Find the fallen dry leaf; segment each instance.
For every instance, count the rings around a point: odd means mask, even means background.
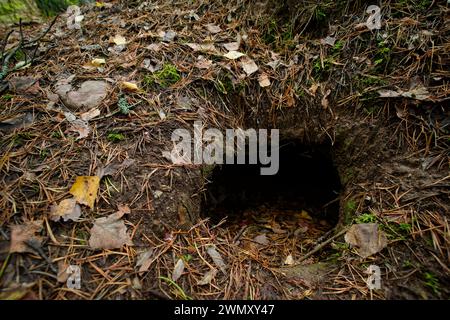
[[[75,181],[70,190],[70,194],[72,194],[75,198],[78,203],[86,205],[93,209],[95,201],[97,197],[97,194],[100,182],[100,178],[97,176],[78,176]]]
[[[91,131],[90,127],[89,126],[86,121],[80,120],[81,119],[77,119],[71,122],[71,126],[69,129],[69,131],[77,132],[79,135],[76,139],[77,140],[82,139],[88,137]]]
[[[99,114],[100,116],[100,110],[97,108],[93,108],[88,111],[81,114],[80,117],[83,121],[89,121],[98,116]]]
[[[10,253],[18,252],[16,253],[29,252],[35,252],[27,244],[27,242],[33,242],[36,246],[40,246],[43,239],[41,236],[35,235],[42,230],[43,222],[42,220],[36,220],[34,221],[27,221],[20,225],[11,225],[11,234]]]
[[[65,283],[69,277],[70,273],[67,272],[67,270],[69,266],[69,264],[65,263],[64,260],[59,260],[58,262],[58,266],[57,281],[61,283]]]
[[[259,76],[258,80],[259,84],[261,87],[265,87],[270,86],[271,82],[267,74],[263,73]]]
[[[213,52],[214,53],[217,51],[214,45],[215,44],[210,44],[208,43],[204,44],[190,43],[185,44],[195,51]]]
[[[226,265],[223,259],[220,254],[216,249],[214,245],[211,245],[207,247],[207,252],[214,262],[219,269],[225,274],[226,274]]]
[[[50,102],[57,103],[59,100],[59,96],[56,94],[50,91],[46,91],[47,97]]]
[[[137,267],[141,267],[139,269],[139,272],[147,272],[153,260],[153,249],[150,249],[140,254],[136,264]]]
[[[126,158],[128,159],[124,159],[124,160],[121,164],[111,163],[105,167],[101,166],[98,167],[96,171],[96,175],[100,177],[100,179],[104,176],[110,176],[114,174],[119,171],[127,169],[129,166],[133,165],[136,161],[137,160]]]
[[[211,269],[205,274],[201,280],[197,282],[197,285],[201,286],[202,285],[206,285],[210,284],[212,280],[213,280],[217,273],[217,269],[213,269],[215,268]]]
[[[420,100],[429,100],[430,98],[430,94],[428,90],[423,86],[418,87],[414,88],[402,93],[403,98],[404,97]]]
[[[136,290],[142,290],[142,284],[138,277],[134,277],[132,281],[132,288]]]
[[[121,83],[122,88],[127,91],[134,92],[135,92],[139,91],[139,87],[134,83],[125,81]]]
[[[175,38],[177,35],[176,31],[170,30],[166,32],[163,32],[165,31],[160,32],[160,36],[162,41],[165,42],[172,42]]]
[[[180,278],[184,271],[185,266],[183,261],[180,257],[175,265],[174,270],[172,274],[172,280],[175,282]]]
[[[148,44],[147,49],[155,52],[159,52],[161,50],[162,46],[162,44],[160,43],[153,43],[149,45]]]
[[[255,62],[251,59],[250,58],[246,58],[241,61],[241,65],[244,71],[247,75],[248,76],[252,74],[257,71],[259,69]]]
[[[38,298],[34,292],[32,291],[32,287],[36,284],[34,283],[24,283],[19,285],[12,288],[7,288],[6,290],[4,287],[0,293],[0,301],[7,300],[38,300]]]
[[[72,82],[75,77],[75,75],[69,75],[71,76],[64,77],[58,80],[55,85],[55,93],[61,98],[65,97],[65,96],[72,88],[71,82]]]
[[[117,213],[121,214],[122,217],[124,214],[128,214],[132,212],[131,211],[128,205],[120,204],[119,206],[118,204],[118,209]]]
[[[103,66],[106,62],[106,60],[102,58],[97,58],[83,65],[83,68],[88,69],[88,70],[98,68]]]
[[[190,20],[193,19],[197,21],[200,19],[199,15],[197,13],[196,14],[194,10],[190,10],[188,14],[183,17]]]
[[[93,249],[113,249],[120,248],[124,245],[133,245],[132,241],[130,237],[127,233],[127,229],[124,221],[120,219],[124,213],[119,211],[108,216],[100,218],[95,220],[94,224],[90,231],[91,235],[89,241],[89,246]]]
[[[195,62],[195,67],[199,68],[200,69],[208,69],[213,65],[213,61],[208,59],[206,59],[202,56],[199,56],[196,63]]]
[[[382,230],[379,230],[379,227],[377,223],[366,223],[364,224],[356,224],[352,225],[345,235],[345,241],[351,245],[357,247],[357,251],[360,256],[364,258],[368,257],[380,251],[387,246],[387,240],[386,236]]]
[[[91,64],[94,66],[99,67],[106,63],[106,60],[102,58],[96,58],[91,61]]]
[[[281,60],[277,59],[275,60],[274,60],[266,64],[266,65],[270,66],[273,70],[277,70],[276,69],[280,64],[281,66]]]
[[[127,43],[126,38],[121,35],[117,34],[114,38],[113,37],[111,42],[115,43],[118,46],[126,45]]]
[[[206,28],[210,33],[214,34],[218,33],[222,31],[220,27],[216,25],[212,24],[208,24],[207,23]]]
[[[237,51],[239,49],[240,45],[240,43],[238,42],[233,42],[229,43],[223,44],[223,46],[226,50],[231,51]]]
[[[233,60],[237,59],[245,55],[246,54],[236,51],[229,51],[228,53],[223,56],[227,58],[229,58],[227,59]]]
[[[295,101],[294,90],[289,85],[286,90],[284,94],[285,99],[286,101],[286,105],[289,107],[293,107],[295,105]]]
[[[381,96],[379,97],[386,98],[400,97],[402,94],[403,93],[399,92],[391,90],[380,90],[376,92]]]
[[[334,46],[335,42],[336,42],[336,38],[334,37],[328,36],[325,38],[320,40],[320,41],[322,44],[326,44],[330,46]]]
[[[50,212],[50,219],[54,221],[59,221],[62,217],[64,222],[69,220],[77,221],[81,214],[81,207],[77,203],[75,198],[70,198],[61,201],[58,205],[52,205]]]
[[[155,59],[151,59],[145,58],[147,59],[144,59],[141,65],[141,67],[153,73],[154,72],[155,72],[162,69],[163,65],[162,62],[159,61]]]
[[[311,216],[306,210],[302,210],[300,213],[300,218],[302,219],[311,220],[311,221],[313,220]]]
[[[26,171],[24,171],[22,177],[24,179],[28,181],[32,182],[36,180],[36,174],[32,172]]]
[[[263,234],[256,236],[253,240],[259,244],[263,245],[267,245],[269,244],[269,240],[267,238],[266,234]]]
[[[284,264],[289,265],[293,265],[295,263],[293,258],[292,255],[288,255],[284,262]]]

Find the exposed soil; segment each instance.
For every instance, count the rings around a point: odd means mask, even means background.
[[[448,299],[450,282],[449,175],[450,112],[448,106],[449,62],[448,3],[431,1],[428,8],[387,2],[383,5],[385,19],[382,30],[374,32],[357,25],[367,20],[363,1],[313,4],[303,0],[298,8],[293,1],[260,5],[240,1],[192,4],[161,1],[149,3],[110,1],[111,7],[84,7],[83,31],[67,30],[63,15],[44,38],[36,60],[29,68],[8,73],[2,83],[0,123],[1,137],[0,294],[33,299],[319,299]],[[260,176],[259,165],[175,165],[162,155],[172,148],[171,134],[177,127],[193,131],[193,121],[202,120],[206,128],[280,129],[280,171],[275,176]],[[90,135],[78,140],[60,106],[78,116],[89,109],[73,109],[60,100],[50,109],[48,92],[54,92],[58,78],[74,73],[76,86],[87,80],[108,79],[111,89],[98,107],[101,116],[89,120]],[[77,176],[99,176],[99,170],[110,172],[102,176],[94,208],[83,205],[79,221],[51,221],[51,206],[70,197],[69,191]],[[92,249],[89,241],[94,220],[115,213],[122,204],[131,210],[123,218],[133,244],[111,249]],[[349,225],[376,222],[387,237],[388,247],[368,257],[363,257],[343,239]],[[11,252],[12,226],[43,219],[40,244],[22,253]],[[247,76],[238,61],[225,59],[223,44],[239,41],[239,50],[255,61],[259,71]],[[70,289],[58,275],[63,263],[82,267],[82,289]],[[174,65],[180,78],[165,86],[167,80],[142,66],[148,58],[153,66]],[[366,268],[374,263],[382,269],[382,290],[368,290]],[[38,89],[19,92],[10,87],[11,80],[20,76],[38,77]],[[379,90],[410,90],[426,88],[426,97],[411,96],[383,97]],[[49,27],[50,23],[24,26],[24,35],[31,39]],[[125,36],[128,42],[123,52],[108,51],[116,34]],[[99,56],[108,61],[101,69],[86,69],[81,66]],[[12,125],[7,119],[29,113],[33,120],[21,125]],[[186,44],[214,43],[215,50],[194,50]],[[135,81],[141,90],[129,92],[120,86],[123,81]],[[18,44],[21,35],[16,30],[9,39],[8,50]],[[176,263],[181,259],[184,265],[183,273],[173,281]],[[159,32],[174,30],[178,36],[166,42]],[[119,98],[124,98],[131,111],[119,112]],[[260,74],[268,75],[270,86],[260,86]],[[199,56],[211,61],[208,68],[199,67]],[[211,256],[211,247],[222,257],[223,265]],[[335,38],[334,46],[320,41],[329,35]],[[220,25],[221,31],[208,31],[207,24]],[[101,45],[96,50],[85,49],[87,45]]]

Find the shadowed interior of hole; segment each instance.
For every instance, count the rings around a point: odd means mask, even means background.
[[[317,145],[313,146],[305,145],[295,140],[280,141],[279,156],[279,170],[277,174],[270,176],[260,175],[260,164],[253,165],[247,164],[226,164],[218,166],[214,169],[210,177],[210,182],[206,187],[202,208],[202,215],[209,218],[216,224],[226,216],[229,222],[236,222],[244,211],[259,208],[264,205],[265,210],[305,210],[314,218],[318,220],[326,220],[329,225],[334,225],[338,222],[339,206],[338,198],[341,186],[337,171],[332,162],[330,145]]]

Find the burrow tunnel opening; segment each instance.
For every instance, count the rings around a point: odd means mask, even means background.
[[[302,233],[313,230],[321,232],[314,232],[318,237],[324,232],[335,226],[339,217],[339,194],[341,190],[341,184],[336,168],[333,164],[330,144],[307,145],[296,139],[280,140],[279,147],[279,169],[275,175],[260,175],[261,164],[225,164],[216,166],[209,176],[209,182],[206,186],[202,203],[202,215],[209,218],[214,223],[218,223],[225,218],[225,226],[237,226],[257,224],[263,229],[271,229],[275,232]]]

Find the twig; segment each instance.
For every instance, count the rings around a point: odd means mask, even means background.
[[[4,59],[4,55],[8,40],[10,36],[14,31],[15,30],[10,30],[6,36],[2,46],[2,49],[0,54],[1,56],[1,63],[3,64]]]
[[[60,15],[57,15],[49,26],[44,32],[44,33],[31,41],[30,43],[34,43],[40,41],[50,30],[56,22],[59,16]],[[36,53],[39,47],[38,43],[36,43],[36,46],[33,52],[32,59],[31,58],[31,63],[33,63],[35,59]]]
[[[51,29],[56,22],[59,17],[59,15],[57,15],[53,20],[49,26],[44,32],[44,33],[37,37],[29,41],[30,42],[25,42],[25,44],[28,44],[37,42],[41,40]]]
[[[22,23],[22,19],[19,19],[19,28],[20,40],[19,44],[22,43],[22,44],[24,43],[24,39]],[[27,56],[25,53],[25,66],[27,63]]]
[[[34,39],[26,42],[23,35],[22,22],[21,18],[19,21],[19,27],[20,39],[18,45],[15,47],[4,57],[4,51],[6,47],[8,39],[13,30],[8,33],[5,39],[2,50],[2,68],[0,72],[0,82],[10,73],[18,69],[23,65],[17,66],[17,65],[10,70],[9,69],[9,61],[16,53],[20,49],[26,44],[35,44],[36,46],[33,52],[30,63],[31,65],[35,61],[36,53],[39,46],[38,42],[48,33],[55,23],[59,16],[56,16],[52,22],[46,30],[39,36]],[[26,55],[25,54],[25,65],[29,63]]]
[[[345,233],[348,229],[348,227],[346,227],[332,237],[325,241],[317,245],[316,247],[301,258],[299,259],[297,264],[296,265],[301,262],[308,258],[320,250],[329,243],[335,239],[339,237]]]
[[[8,68],[9,61],[14,54],[22,47],[23,41],[22,34],[18,45],[10,51],[3,61],[1,73],[0,71],[0,81],[4,79],[6,77],[10,70]],[[21,28],[21,18],[19,21],[20,25],[20,30]],[[14,67],[13,70],[15,69]]]

